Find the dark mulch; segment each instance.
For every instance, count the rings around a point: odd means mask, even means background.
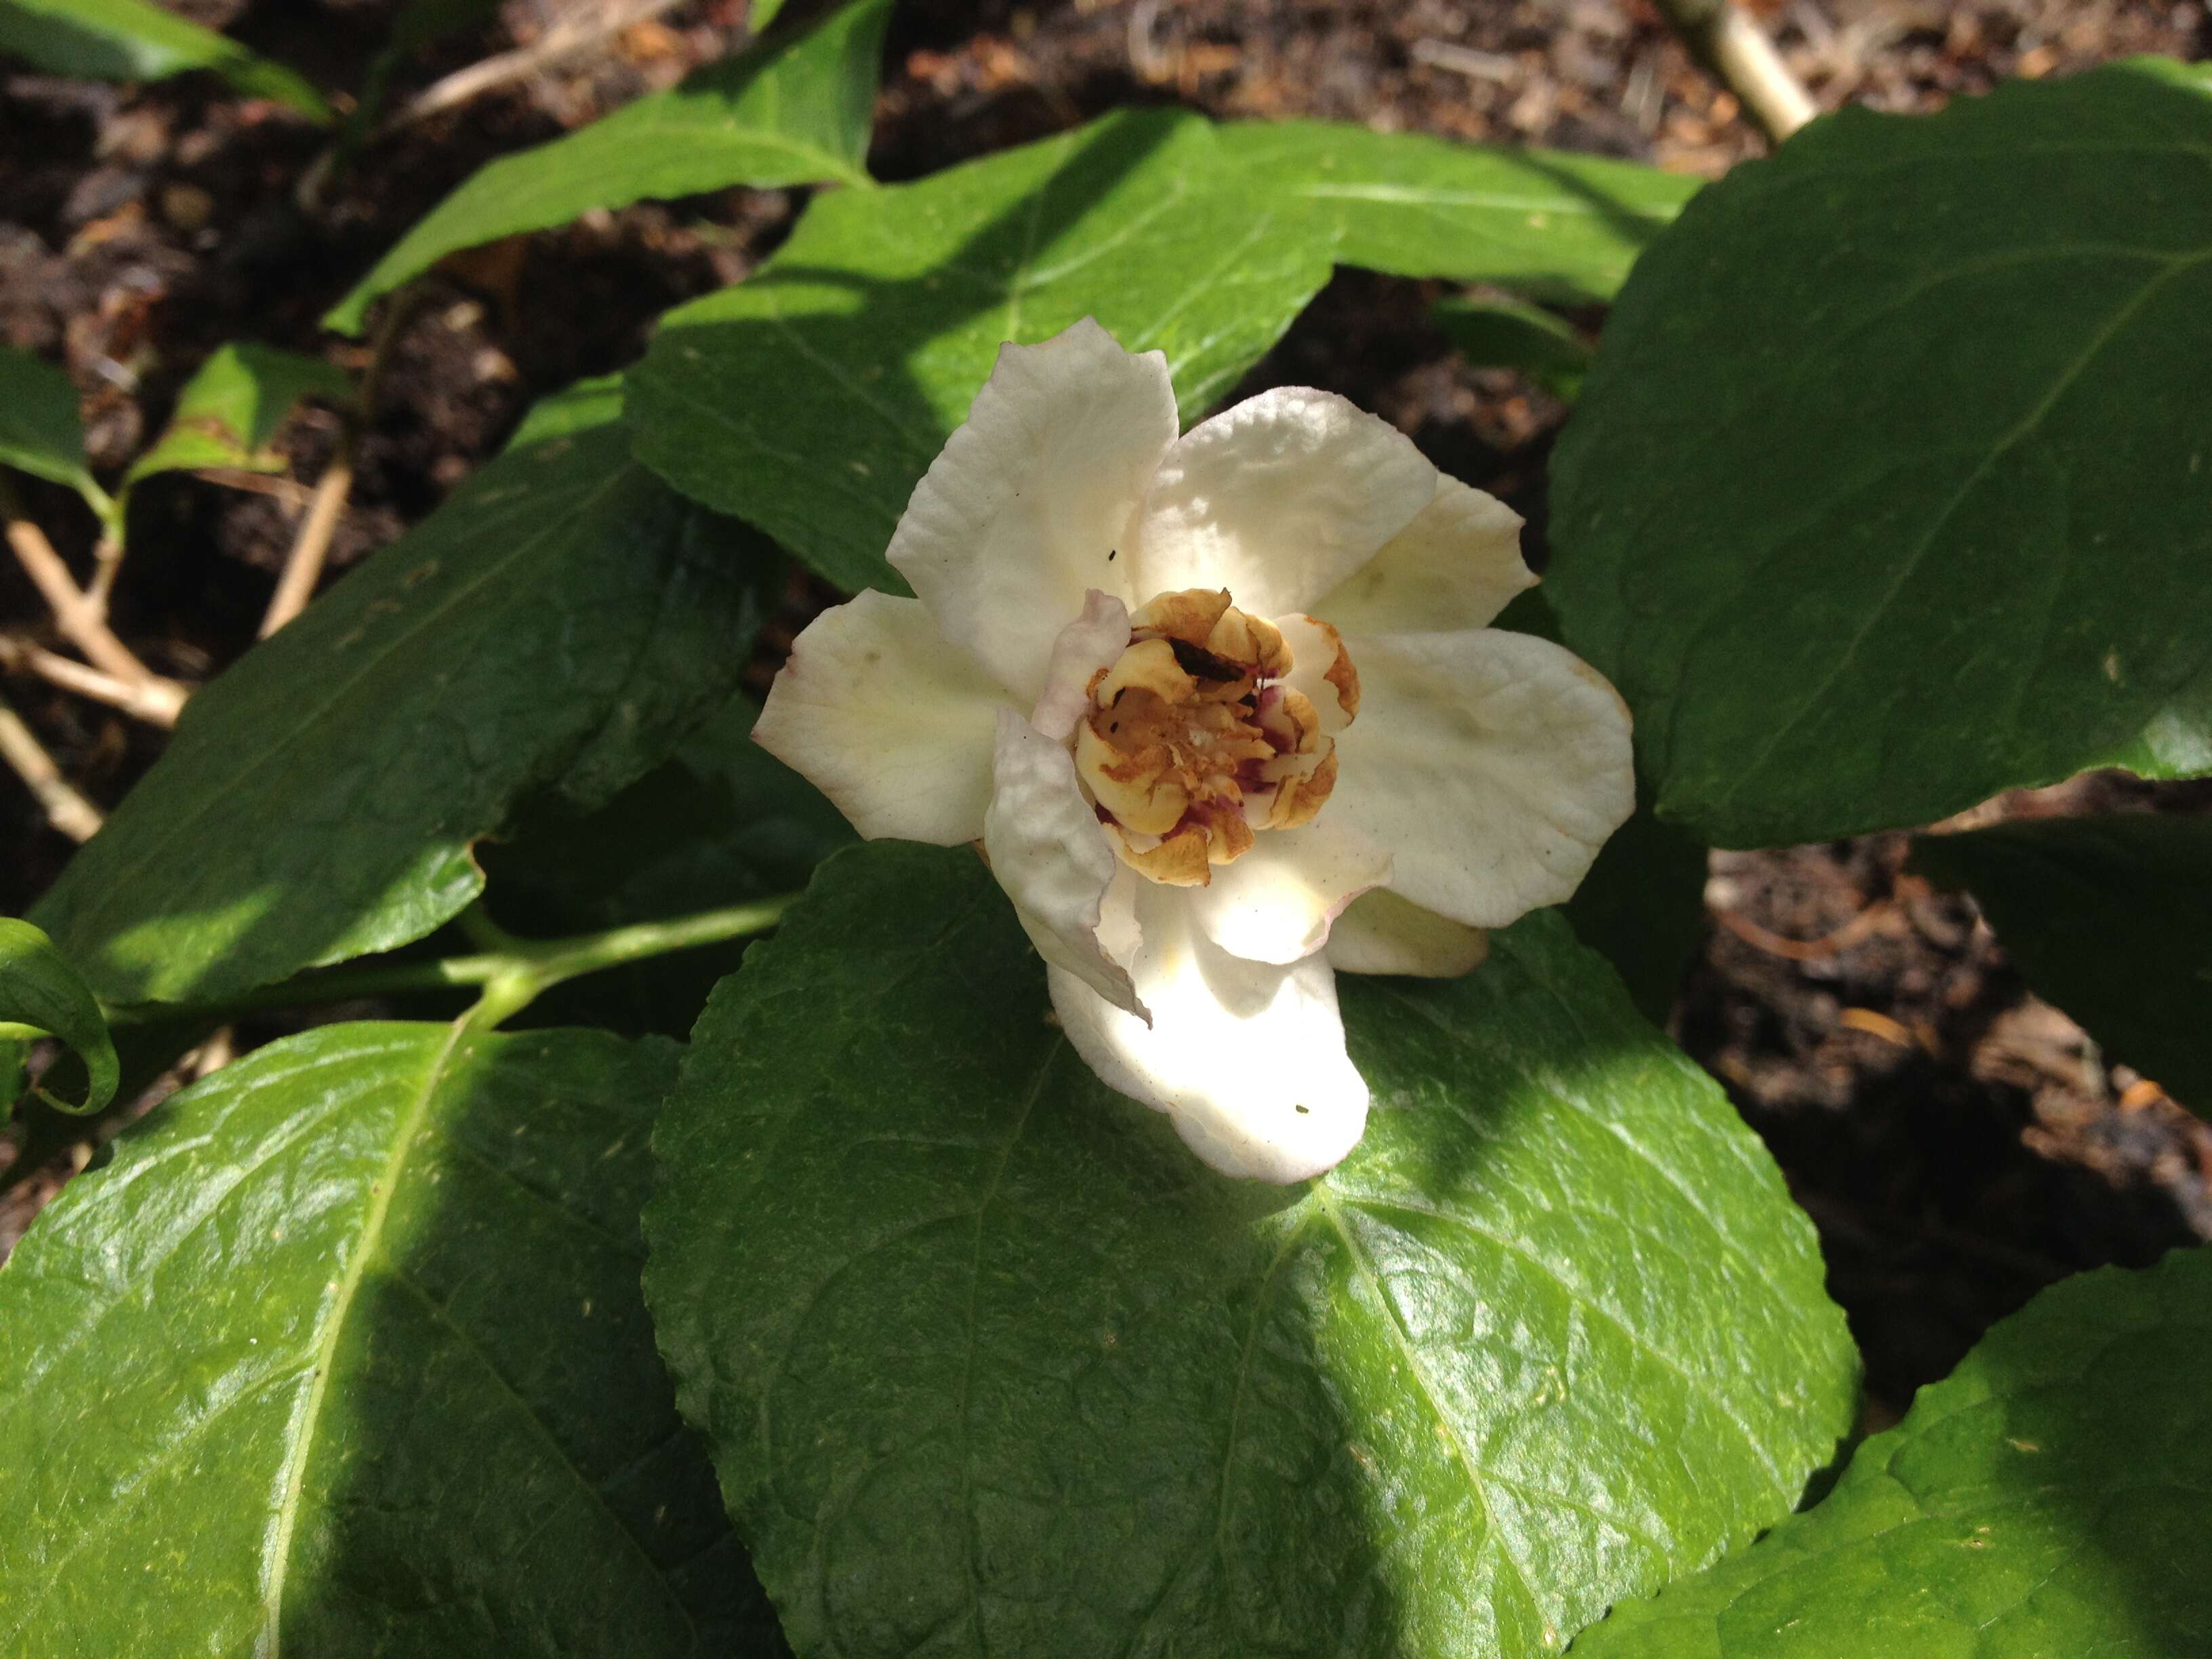
[[[1821,1231],[1834,1288],[1866,1350],[1877,1411],[1893,1410],[2036,1288],[2064,1273],[2212,1235],[2212,1133],[2027,994],[1971,905],[1903,877],[1900,836],[1716,858],[1707,896],[1715,923],[1685,984],[1675,1028],[1770,1143]],[[568,129],[725,51],[744,35],[742,0],[714,0],[632,30],[605,52],[489,94],[375,145],[306,207],[297,189],[325,141],[297,121],[195,80],[126,91],[0,71],[0,337],[66,363],[84,395],[95,464],[112,475],[161,426],[179,387],[214,345],[252,337],[360,367],[364,348],[320,334],[314,319],[405,228],[481,162]],[[1050,6],[908,0],[896,14],[871,165],[884,179],[908,178],[1133,103],[1182,103],[1223,118],[1328,117],[1486,142],[1538,142],[1714,174],[1763,148],[1729,98],[1704,80],[1646,5],[1595,0],[1078,0]],[[659,311],[741,276],[786,234],[804,192],[732,192],[598,216],[453,272],[398,335],[332,563],[341,568],[417,520],[490,453],[536,396],[634,359]],[[2212,53],[2206,7],[2136,0],[1950,4],[1794,0],[1754,6],[1820,101],[1921,111],[2010,75],[2054,75],[2132,52]],[[1519,506],[1540,557],[1545,459],[1565,407],[1515,374],[1466,368],[1427,319],[1437,286],[1343,273],[1254,379],[1333,386],[1401,423],[1443,465]],[[115,613],[118,632],[157,668],[203,680],[246,649],[337,427],[318,411],[288,429],[293,476],[252,492],[179,476],[141,491]],[[196,0],[177,5],[334,87],[356,87],[396,11],[396,0],[327,0],[315,6]],[[18,676],[5,691],[91,798],[111,805],[160,751],[159,732]],[[52,880],[70,851],[11,781],[0,785],[0,908],[19,912]],[[416,54],[394,77],[399,99],[538,27],[544,4],[510,0],[495,21]],[[2097,781],[2059,803],[2200,810],[2204,792]],[[84,557],[92,530],[72,496],[31,484],[25,499],[67,555]],[[36,598],[11,564],[0,565],[0,615],[37,631]]]

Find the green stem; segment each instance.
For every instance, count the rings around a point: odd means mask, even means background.
[[[80,469],[72,482],[74,488],[100,523],[104,532],[118,542],[123,539],[123,514],[120,501],[100,485],[88,471]]]
[[[635,961],[757,934],[773,927],[799,896],[793,894],[751,903],[558,939],[527,941],[498,932],[503,947],[478,954],[417,962],[358,963],[310,971],[199,1010],[173,1004],[136,1004],[109,1008],[111,1024],[125,1025],[198,1012],[227,1020],[240,1013],[414,992],[474,986],[483,988],[478,1000],[464,1017],[474,1029],[492,1030],[554,986],[578,976]],[[484,926],[471,929],[480,938],[494,936]]]

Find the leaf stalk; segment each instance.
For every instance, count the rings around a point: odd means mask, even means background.
[[[553,987],[579,976],[673,952],[757,935],[772,929],[799,896],[795,893],[663,921],[631,924],[597,933],[545,940],[523,939],[465,917],[481,915],[474,908],[464,916],[465,929],[478,940],[497,939],[496,948],[477,953],[422,961],[362,963],[316,969],[204,1006],[163,1003],[112,1005],[106,1010],[111,1024],[130,1025],[195,1013],[228,1018],[242,1013],[443,988],[481,987],[478,1000],[462,1016],[472,1030],[491,1030],[512,1017]]]

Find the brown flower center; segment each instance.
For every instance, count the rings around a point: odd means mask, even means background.
[[[1077,768],[1124,860],[1153,880],[1177,885],[1206,885],[1212,865],[1229,862],[1253,846],[1257,830],[1294,828],[1311,821],[1331,793],[1338,770],[1334,744],[1309,696],[1283,682],[1293,667],[1291,653],[1279,629],[1234,607],[1226,591],[1188,590],[1158,596],[1132,616],[1132,641],[1115,662],[1095,676],[1089,689],[1091,706],[1076,731]],[[1324,674],[1347,720],[1357,705],[1357,678],[1332,629],[1322,634],[1337,655]]]

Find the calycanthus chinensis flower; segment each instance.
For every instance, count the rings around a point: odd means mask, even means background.
[[[1331,1168],[1361,1137],[1370,1091],[1346,1054],[1334,972],[1456,975],[1481,960],[1485,930],[1568,897],[1632,804],[1629,714],[1607,682],[1559,646],[1485,626],[1534,577],[1518,553],[1519,518],[1492,497],[1439,473],[1396,429],[1334,394],[1296,386],[1261,393],[1181,434],[1164,354],[1130,354],[1091,319],[1037,346],[1004,346],[988,384],[914,493],[887,553],[918,598],[864,592],[803,632],[756,728],[757,740],[822,788],[863,834],[948,845],[977,841],[1048,967],[1052,1006],[1078,1053],[1109,1085],[1164,1112],[1203,1160],[1226,1173],[1287,1183]]]

